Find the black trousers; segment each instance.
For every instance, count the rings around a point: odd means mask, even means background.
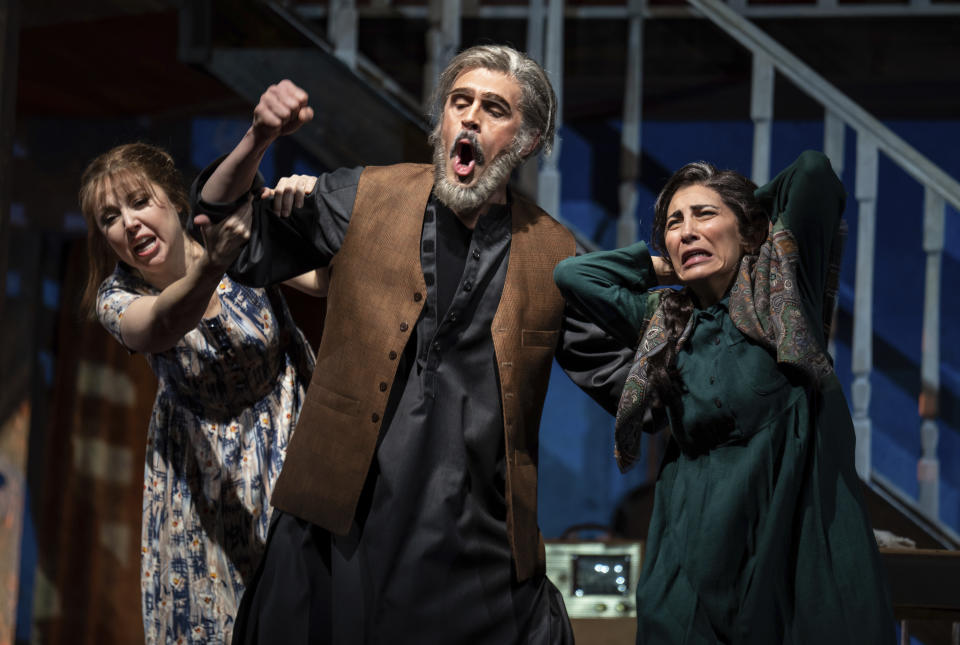
[[[296,517],[276,510],[272,516],[265,554],[241,601],[233,633],[232,645],[283,643],[308,643],[325,644],[332,643],[332,632],[330,562],[331,553],[329,532]]]
[[[456,577],[430,586],[430,598],[409,597],[409,606],[402,607],[378,597],[361,581],[370,579],[361,558],[355,557],[356,536],[332,537],[328,531],[289,514],[276,510],[272,518],[265,555],[242,599],[233,633],[232,645],[379,645],[387,643],[394,645],[573,645],[572,631],[559,590],[544,577],[511,584],[506,594],[479,601],[460,597]],[[491,615],[491,607],[504,606],[512,608],[505,614]],[[421,613],[423,607],[429,605],[442,608]]]

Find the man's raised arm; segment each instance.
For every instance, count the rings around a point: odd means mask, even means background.
[[[308,94],[289,80],[283,80],[267,88],[254,110],[252,124],[239,143],[223,160],[203,185],[200,197],[206,203],[231,203],[244,195],[252,186],[264,153],[276,138],[293,132],[313,118],[313,109],[307,105]]]

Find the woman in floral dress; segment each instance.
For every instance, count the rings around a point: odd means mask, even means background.
[[[258,566],[267,532],[272,488],[282,466],[289,437],[296,422],[314,361],[306,341],[295,325],[279,291],[249,288],[231,281],[224,272],[249,236],[250,204],[241,202],[234,213],[216,225],[205,214],[188,223],[188,197],[170,155],[156,147],[138,143],[118,146],[90,163],[81,180],[80,203],[87,222],[90,268],[83,303],[127,350],[144,354],[160,382],[147,435],[141,542],[141,579],[143,623],[147,643],[229,643],[235,614],[246,582]],[[292,279],[291,284],[315,295],[324,294],[323,276],[312,273]]]

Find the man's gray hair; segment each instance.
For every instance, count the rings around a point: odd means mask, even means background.
[[[455,56],[441,74],[432,98],[432,117],[435,128],[430,140],[439,136],[445,102],[456,79],[461,73],[475,69],[486,69],[501,72],[514,78],[521,87],[520,109],[522,116],[522,126],[520,134],[526,144],[538,133],[540,137],[538,144],[527,156],[533,156],[542,149],[546,156],[551,153],[555,132],[556,110],[557,99],[546,73],[540,65],[525,54],[505,45],[482,45],[469,48]]]

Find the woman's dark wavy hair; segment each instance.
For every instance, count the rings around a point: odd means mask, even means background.
[[[739,233],[743,240],[757,242],[751,247],[758,247],[768,227],[768,215],[754,195],[757,186],[749,179],[733,170],[719,170],[712,164],[702,161],[687,164],[673,174],[660,192],[655,203],[651,242],[653,247],[672,268],[672,262],[666,248],[665,237],[668,208],[673,197],[679,190],[694,185],[704,186],[717,192],[723,202],[737,217]],[[692,313],[693,303],[687,290],[666,289],[659,292],[664,314],[664,321],[669,341],[663,351],[650,358],[649,366],[650,386],[661,404],[669,407],[677,423],[682,417],[681,396],[685,388],[676,365],[677,343]]]
[[[145,188],[151,195],[155,195],[154,186],[162,189],[180,217],[181,226],[186,227],[186,219],[190,213],[189,200],[182,177],[169,153],[158,147],[149,144],[137,142],[117,146],[102,154],[89,163],[81,178],[78,200],[87,226],[88,272],[86,283],[81,298],[81,312],[92,318],[96,317],[95,306],[99,285],[112,271],[117,259],[99,226],[98,217],[106,197],[106,190],[108,185],[112,192],[121,195],[137,188]]]

